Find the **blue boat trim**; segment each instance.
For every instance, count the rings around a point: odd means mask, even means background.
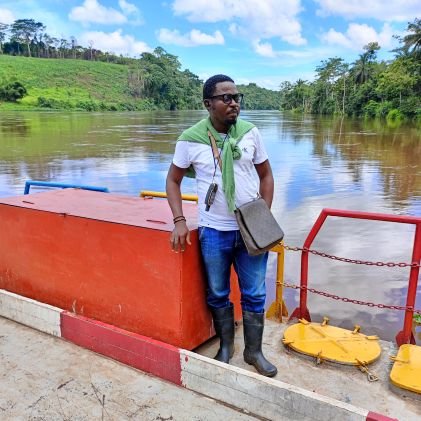
[[[76,188],[81,189],[108,193],[109,192],[108,188],[104,187],[91,186],[74,184],[54,182],[39,181],[33,180],[29,180],[25,182],[25,186],[24,193],[25,195],[29,194],[30,188],[32,186],[52,187],[63,188]]]

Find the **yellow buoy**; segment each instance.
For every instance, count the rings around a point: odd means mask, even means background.
[[[315,357],[319,363],[325,360],[348,365],[364,366],[374,361],[380,356],[381,350],[377,336],[367,336],[359,332],[360,327],[358,326],[352,331],[337,327],[328,325],[328,318],[325,317],[322,323],[312,323],[302,319],[297,323],[285,329],[283,342],[287,346],[298,352]]]
[[[416,345],[409,344],[405,344],[400,346],[397,356],[390,358],[395,361],[390,374],[390,379],[393,384],[401,388],[406,389],[419,394],[421,393],[421,347]]]

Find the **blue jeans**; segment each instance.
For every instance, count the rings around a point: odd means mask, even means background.
[[[207,294],[207,302],[210,307],[215,308],[224,308],[230,305],[229,297],[230,291],[230,277],[231,265],[233,264],[238,277],[241,294],[241,305],[243,310],[251,312],[260,313],[264,312],[264,307],[266,295],[265,279],[268,256],[267,252],[257,256],[249,256],[240,233],[238,230],[230,231],[220,231],[207,227],[199,227],[199,238],[201,251],[208,283]]]

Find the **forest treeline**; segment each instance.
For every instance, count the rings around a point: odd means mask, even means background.
[[[107,110],[198,109],[202,108],[201,98],[202,80],[187,69],[183,70],[177,57],[158,47],[151,53],[144,52],[137,59],[95,49],[92,42],[86,47],[78,45],[75,36],[68,39],[51,37],[47,32],[44,24],[31,19],[20,19],[9,25],[0,24],[0,57],[10,57],[0,69],[0,101],[18,102],[30,107],[65,109]],[[421,119],[420,95],[421,89],[421,21],[417,18],[408,24],[407,35],[397,38],[401,45],[396,50],[394,59],[389,61],[378,61],[377,56],[380,46],[377,42],[369,43],[354,63],[346,63],[342,58],[334,57],[324,61],[317,67],[315,81],[282,82],[279,92],[262,88],[253,83],[237,86],[245,95],[244,109],[279,109],[318,114],[337,114],[359,116],[382,117],[397,119],[404,117]],[[25,57],[31,60],[17,65],[12,60]],[[43,76],[37,77],[34,68],[42,68]],[[113,80],[116,86],[107,83],[108,79]],[[92,64],[82,66],[81,61]],[[108,78],[103,75],[109,72]]]
[[[385,117],[392,120],[404,117],[421,119],[421,20],[416,18],[413,23],[409,23],[407,29],[407,35],[400,37],[396,36],[401,46],[394,50],[395,58],[389,62],[377,60],[377,53],[382,47],[375,41],[364,46],[363,51],[354,63],[346,63],[342,58],[336,57],[325,60],[317,67],[315,80],[311,82],[299,79],[295,83],[285,82],[280,86],[281,109],[320,114],[337,114],[357,116],[380,117]]]

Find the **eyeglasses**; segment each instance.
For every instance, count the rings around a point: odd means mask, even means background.
[[[226,104],[231,104],[231,103],[233,99],[236,103],[241,104],[243,100],[244,95],[241,93],[231,94],[225,93],[227,94],[215,95],[208,98],[210,99],[214,99],[218,98],[223,100],[222,101]]]

